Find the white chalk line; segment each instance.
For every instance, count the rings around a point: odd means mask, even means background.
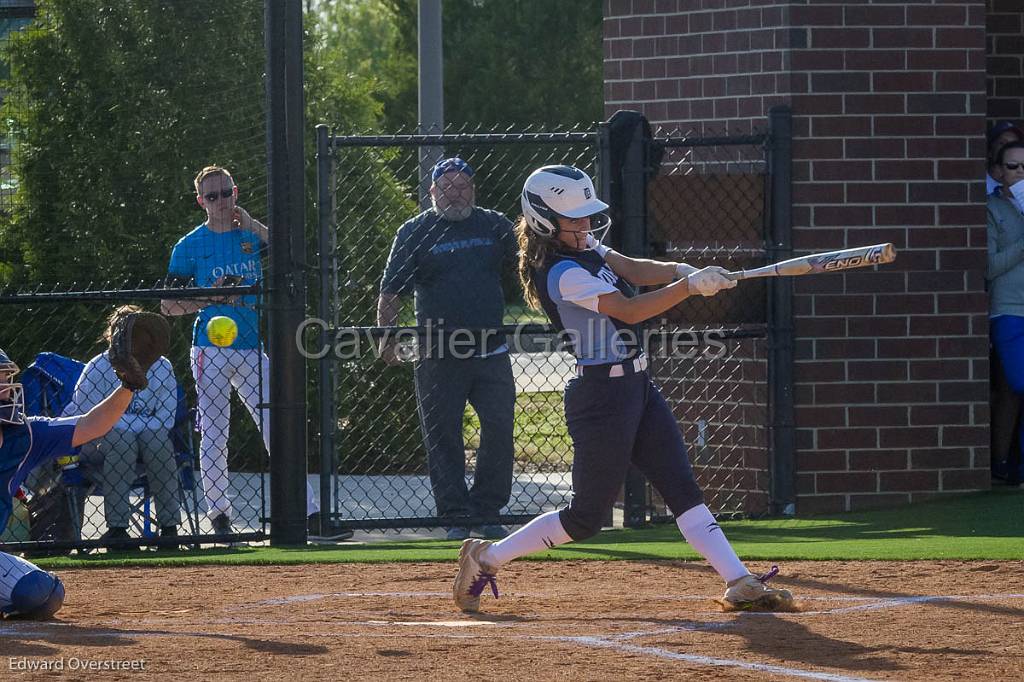
[[[732,668],[832,682],[876,682],[870,678],[865,678],[805,670],[783,666],[750,662],[734,659],[728,659],[699,655],[679,653],[656,647],[632,645],[599,637],[585,637],[564,636],[560,637],[539,637],[534,639],[575,643],[590,647],[611,649],[627,653],[631,653],[691,663],[704,666]]]

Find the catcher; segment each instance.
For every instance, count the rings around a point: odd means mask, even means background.
[[[134,392],[147,388],[147,371],[159,357],[167,352],[169,344],[169,327],[165,318],[158,314],[139,312],[120,318],[111,331],[109,359],[122,385],[86,414],[55,419],[25,416],[24,387],[14,379],[20,368],[0,349],[0,531],[5,528],[11,514],[14,496],[20,494],[21,486],[30,471],[44,462],[75,453],[78,447],[108,433],[129,406]],[[0,615],[44,620],[52,616],[63,606],[65,590],[60,578],[20,558],[0,552]]]

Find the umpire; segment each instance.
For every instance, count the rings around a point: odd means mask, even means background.
[[[382,280],[378,305],[378,326],[389,327],[397,325],[401,297],[415,296],[416,324],[442,331],[421,339],[414,373],[419,414],[437,513],[448,528],[447,539],[465,539],[476,529],[485,538],[500,539],[508,533],[498,522],[498,515],[510,498],[513,466],[513,428],[515,388],[506,336],[493,330],[503,322],[505,296],[503,278],[513,278],[518,251],[512,223],[500,212],[475,207],[474,170],[462,158],[454,157],[439,161],[432,170],[431,207],[403,224],[395,237]],[[467,487],[463,419],[467,400],[480,418],[481,433],[472,488]],[[385,340],[379,349],[387,364],[397,364],[395,344]],[[485,521],[474,530],[468,516]]]

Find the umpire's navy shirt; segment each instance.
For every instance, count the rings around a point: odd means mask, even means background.
[[[417,324],[442,324],[449,331],[460,328],[493,328],[503,324],[505,303],[502,279],[504,268],[513,268],[517,254],[517,245],[512,223],[500,212],[475,207],[472,214],[463,221],[452,222],[440,217],[432,209],[421,213],[401,226],[393,243],[380,288],[381,293],[405,296],[414,295]],[[504,334],[489,337],[485,352],[494,352],[507,342]]]

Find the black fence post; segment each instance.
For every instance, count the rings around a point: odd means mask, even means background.
[[[267,46],[268,148],[269,179],[268,212],[270,216],[270,286],[267,293],[269,314],[268,333],[270,361],[270,458],[271,544],[276,546],[304,544],[306,539],[306,439],[305,362],[296,344],[296,332],[305,315],[305,280],[302,264],[305,258],[304,189],[302,31],[302,0],[265,0],[265,26]]]
[[[627,140],[612,141],[612,145],[625,144],[620,173],[621,181],[621,196],[620,215],[623,222],[619,247],[626,256],[643,257],[648,256],[647,215],[648,146],[650,142],[647,133],[646,118],[638,116],[635,124],[622,129],[622,134],[628,136]],[[646,525],[648,506],[646,479],[636,467],[631,465],[628,470],[624,488],[624,527],[635,528]]]
[[[796,502],[795,473],[793,326],[793,286],[791,278],[779,277],[768,279],[768,369],[770,437],[771,509],[774,514],[794,515]],[[789,107],[777,106],[769,110],[770,142],[768,153],[769,171],[770,222],[767,249],[768,263],[792,257],[792,179],[791,172],[792,114]]]
[[[338,323],[333,314],[333,298],[337,289],[334,263],[333,232],[332,228],[333,196],[331,189],[332,160],[328,126],[321,124],[316,126],[317,144],[317,183],[319,278],[319,293],[318,316],[328,326],[334,326]],[[330,356],[331,340],[326,329],[320,331],[319,348],[324,354],[318,361],[319,376],[318,387],[319,409],[319,444],[320,468],[319,491],[322,510],[321,518],[322,524],[333,510],[331,484],[335,466],[335,427],[336,421],[334,359]]]

